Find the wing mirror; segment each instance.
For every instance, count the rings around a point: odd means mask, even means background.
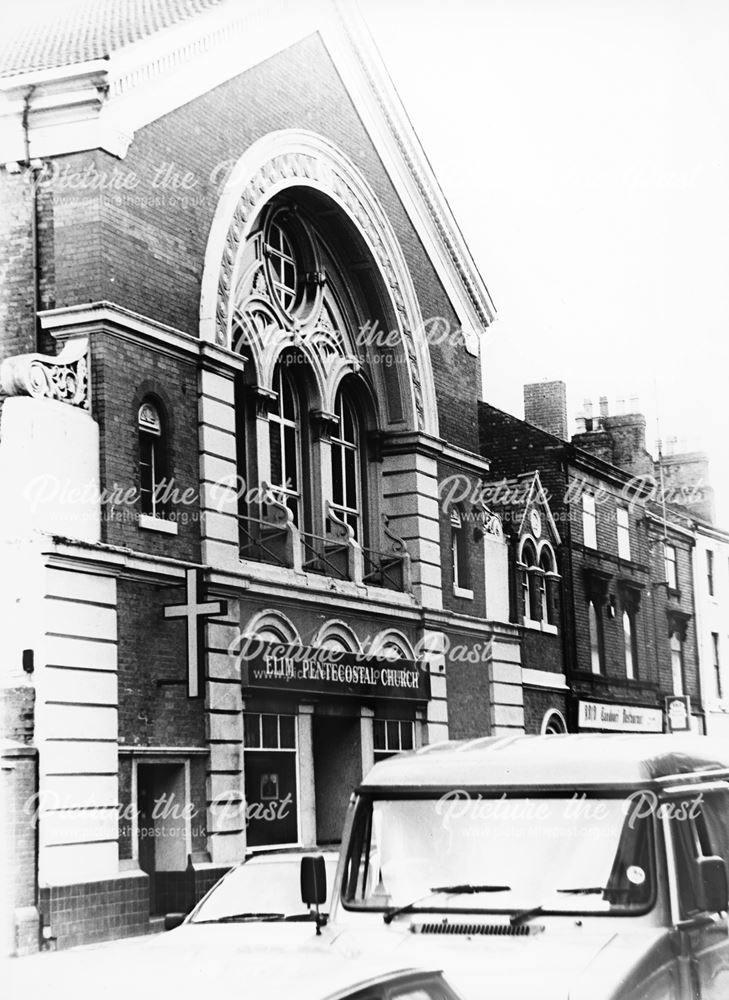
[[[166,913],[164,920],[164,927],[165,931],[171,930],[176,928],[182,924],[185,918],[186,914],[184,913],[172,912],[174,913]]]
[[[711,913],[726,911],[729,907],[729,882],[726,865],[723,859],[717,856],[708,856],[696,859],[697,881],[697,901],[701,909]]]
[[[319,906],[325,903],[327,898],[326,871],[324,856],[317,856],[306,856],[301,859],[300,879],[302,900],[305,904],[316,908],[316,931],[318,936],[321,932],[320,928],[325,919],[320,915]]]

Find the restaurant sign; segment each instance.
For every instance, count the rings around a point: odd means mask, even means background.
[[[588,729],[627,732],[663,733],[663,711],[658,708],[650,708],[612,703],[608,704],[580,700],[578,708],[578,725],[580,729]]]
[[[424,665],[412,660],[377,657],[336,649],[326,649],[276,643],[253,639],[245,641],[247,648],[240,653],[242,687],[251,691],[262,690],[296,694],[313,694],[426,701],[430,698],[430,677]]]

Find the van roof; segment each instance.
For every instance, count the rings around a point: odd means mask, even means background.
[[[729,743],[691,734],[668,735],[618,734],[551,734],[543,736],[515,735],[436,743],[413,752],[399,754],[375,765],[363,782],[362,789],[378,787],[483,788],[586,788],[639,785],[697,773],[713,774],[717,779],[722,771],[729,773]]]

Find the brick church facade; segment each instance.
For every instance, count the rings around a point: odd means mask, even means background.
[[[458,475],[467,495],[489,472],[479,448],[480,341],[494,308],[364,27],[336,4],[315,23],[308,12],[270,3],[252,26],[238,3],[160,3],[161,21],[127,23],[127,45],[114,40],[114,5],[105,5],[81,52],[58,45],[52,22],[18,51],[2,78],[0,195],[8,225],[3,245],[2,396],[3,551],[3,607],[9,622],[2,684],[5,706],[20,706],[35,726],[23,730],[5,782],[36,832],[34,885],[12,890],[8,951],[32,950],[34,938],[57,947],[146,931],[155,916],[186,907],[252,847],[337,842],[349,790],[379,756],[444,738],[524,730],[520,629],[507,615],[508,547],[498,516],[472,500],[444,510],[438,483]],[[33,757],[37,766],[37,794],[27,797]]]

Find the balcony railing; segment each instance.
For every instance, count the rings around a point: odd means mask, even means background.
[[[304,571],[316,573],[332,577],[336,579],[350,579],[349,572],[349,551],[350,547],[347,541],[342,542],[334,541],[330,537],[317,535],[300,531],[300,536],[302,548],[302,567]]]
[[[287,526],[266,521],[260,516],[248,516],[242,515],[238,517],[239,527],[240,558],[282,566],[288,566],[287,555],[288,548],[287,541]]]
[[[388,530],[387,518],[383,518],[383,535],[390,544],[386,552],[360,546],[351,528],[331,506],[327,506],[326,534],[322,535],[299,530],[288,507],[276,498],[271,487],[263,482],[263,494],[267,499],[256,511],[239,516],[240,557],[245,559],[317,574],[336,579],[403,592],[410,592],[410,557],[404,543]]]

